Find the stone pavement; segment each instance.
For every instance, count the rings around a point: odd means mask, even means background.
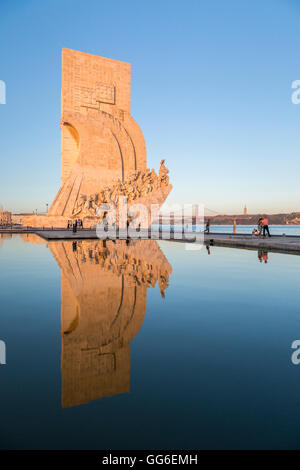
[[[204,235],[204,243],[219,246],[252,249],[262,249],[270,251],[275,251],[285,253],[300,254],[300,236],[288,236],[274,235],[270,238],[259,238],[255,236],[244,234],[233,234],[211,233]],[[52,241],[59,240],[93,240],[98,239],[95,229],[87,229],[79,230],[74,234],[72,230],[56,229],[50,230],[28,229],[8,229],[0,229],[0,233],[8,233],[12,234],[19,233],[34,233],[46,240]],[[170,241],[183,242],[189,242],[188,240],[182,239],[178,239],[176,234],[171,232]],[[151,233],[144,229],[141,233],[140,239],[146,239],[151,238]],[[166,232],[160,232],[156,236],[152,236],[152,239],[165,240]],[[121,238],[126,239],[126,235]]]
[[[209,234],[205,234],[204,239],[205,244],[211,244],[217,246],[223,246],[253,249],[262,249],[283,252],[292,252],[296,254],[300,254],[300,236],[283,236],[275,235],[270,238],[259,238],[255,236],[243,234],[221,234],[211,233]],[[78,230],[75,234],[70,230],[46,230],[42,231],[36,231],[37,234],[47,240],[69,240],[92,239],[96,239],[98,238],[95,230]],[[141,234],[141,238],[144,239],[151,238],[150,232],[144,230]],[[189,240],[181,239],[177,239],[172,232],[170,241],[187,242]],[[154,239],[164,239],[164,233],[160,231]]]

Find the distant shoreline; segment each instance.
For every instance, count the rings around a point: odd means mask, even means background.
[[[288,226],[286,227],[293,226],[300,226],[300,224],[273,224],[269,223],[269,226]],[[234,224],[230,223],[212,223],[211,221],[210,225],[213,226],[230,226]],[[241,224],[237,223],[237,226],[251,226],[254,224]]]

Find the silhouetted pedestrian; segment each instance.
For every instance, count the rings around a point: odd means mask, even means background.
[[[262,221],[263,229],[263,236],[264,238],[267,231],[269,237],[271,237],[269,230],[269,225],[268,227],[269,223],[268,218],[269,217],[265,216]]]
[[[210,233],[210,219],[208,219],[206,225],[205,231],[203,232],[207,233]]]

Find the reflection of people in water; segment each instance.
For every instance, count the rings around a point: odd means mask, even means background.
[[[258,258],[261,264],[264,260],[264,262],[266,265],[268,261],[268,252],[265,250],[258,250]]]

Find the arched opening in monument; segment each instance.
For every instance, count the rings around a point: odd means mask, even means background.
[[[68,122],[64,122],[62,126],[62,148],[64,157],[62,161],[62,185],[69,175],[77,159],[79,154],[80,140],[79,134],[75,127]]]
[[[80,140],[78,131],[76,130],[74,126],[67,122],[66,121],[63,125],[63,127],[67,129],[73,138],[76,144],[77,148],[79,148],[79,146]]]

